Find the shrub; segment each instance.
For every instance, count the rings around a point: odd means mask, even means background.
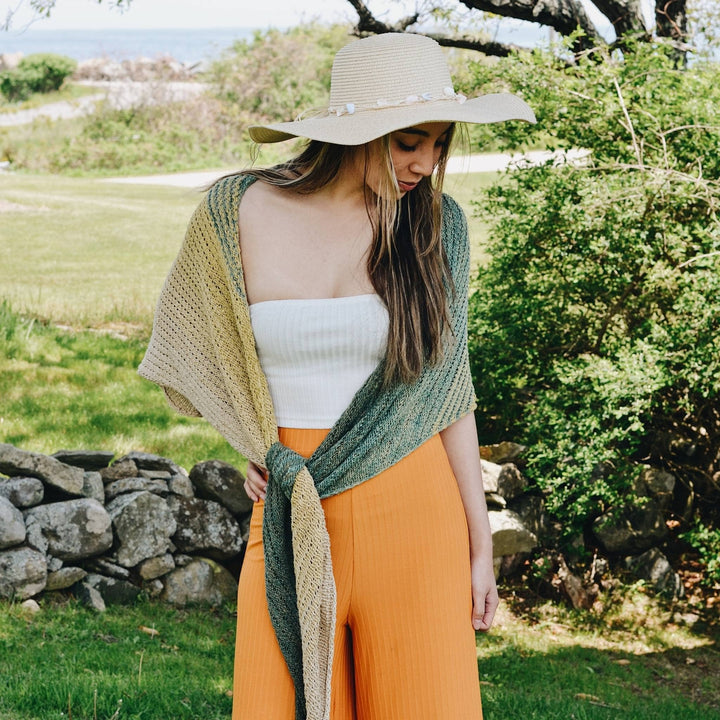
[[[327,27],[312,22],[283,31],[273,29],[256,33],[251,41],[239,40],[211,65],[207,77],[215,94],[225,105],[227,111],[247,123],[251,120],[255,122],[286,121],[295,117],[299,111],[326,105],[329,94],[330,71],[335,53],[349,41],[349,27],[341,25]]]
[[[482,439],[491,443],[509,435],[531,446],[527,473],[547,494],[548,505],[568,536],[588,529],[592,519],[614,504],[633,501],[632,482],[643,462],[669,469],[679,477],[679,491],[703,522],[714,525],[720,465],[720,223],[720,134],[715,109],[720,101],[720,70],[714,65],[678,70],[663,46],[642,45],[628,50],[624,58],[587,58],[569,69],[544,53],[529,54],[491,66],[476,66],[476,82],[485,89],[510,89],[525,96],[540,118],[531,131],[512,123],[496,128],[496,138],[508,148],[517,149],[538,134],[550,138],[551,146],[586,148],[592,152],[585,166],[531,167],[511,172],[478,203],[478,211],[491,222],[491,262],[479,272],[471,302],[471,359],[480,406],[479,416]]]
[[[0,91],[9,101],[23,100],[33,93],[45,93],[58,90],[62,85],[65,79],[74,72],[76,65],[75,60],[64,56],[48,53],[38,53],[22,58],[16,68],[5,72],[0,75]]]

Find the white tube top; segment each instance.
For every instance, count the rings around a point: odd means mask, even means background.
[[[326,429],[332,427],[385,354],[389,322],[387,310],[379,296],[368,294],[341,298],[275,300],[258,302],[250,305],[250,317],[261,367],[267,378],[278,425],[282,427]]]

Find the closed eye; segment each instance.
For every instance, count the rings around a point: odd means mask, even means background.
[[[404,152],[414,152],[417,146],[413,146],[407,145],[401,141],[397,139],[397,144],[399,149]]]

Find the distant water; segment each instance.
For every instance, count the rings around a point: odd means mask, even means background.
[[[45,30],[29,28],[23,32],[16,31],[0,32],[0,54],[21,52],[26,55],[38,52],[50,52],[65,55],[78,60],[105,57],[118,61],[140,57],[154,57],[168,55],[183,63],[192,64],[214,59],[236,40],[251,38],[253,28],[189,29],[179,29],[65,30]]]

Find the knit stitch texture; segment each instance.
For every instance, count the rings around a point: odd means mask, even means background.
[[[416,383],[383,386],[384,363],[373,372],[313,455],[307,460],[280,443],[269,391],[256,351],[244,285],[238,234],[238,211],[243,192],[255,179],[233,175],[215,184],[192,216],[183,245],[166,281],[157,305],[151,341],[139,369],[140,375],[162,386],[171,405],[183,414],[204,416],[240,453],[269,472],[263,529],[267,599],[272,623],[296,688],[296,720],[328,720],[335,617],[335,590],[328,537],[320,499],[342,492],[384,471],[476,406],[467,352],[467,304],[469,257],[466,220],[459,206],[449,196],[443,196],[442,239],[455,288],[449,299],[452,333],[448,335],[442,363],[425,367]]]

